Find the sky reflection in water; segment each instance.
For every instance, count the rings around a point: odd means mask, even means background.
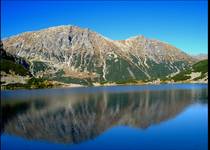
[[[25,149],[29,150],[42,149],[63,150],[70,149],[74,150],[89,149],[93,150],[96,149],[121,149],[126,150],[134,149],[151,150],[164,149],[179,150],[177,149],[203,150],[207,149],[208,127],[207,121],[208,111],[207,103],[208,95],[207,85],[199,84],[185,84],[179,85],[143,86],[130,86],[99,88],[90,88],[75,90],[67,89],[61,94],[60,89],[47,90],[48,95],[45,91],[40,90],[24,91],[4,91],[2,99],[3,121],[1,141],[1,150]],[[24,93],[29,96],[26,100],[20,93]]]

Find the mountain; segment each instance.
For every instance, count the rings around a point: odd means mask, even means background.
[[[8,53],[1,48],[0,51],[1,63],[0,61],[1,65],[1,71],[4,71],[6,73],[10,73],[14,72],[14,74],[18,74],[23,76],[28,75],[30,75],[29,69],[29,65],[28,62],[23,59],[19,57],[17,57]],[[1,46],[2,48],[2,44],[1,42]]]
[[[23,33],[3,40],[3,49],[9,54],[23,59],[30,63],[29,72],[36,78],[43,78],[50,81],[56,81],[60,83],[71,83],[87,85],[91,85],[94,83],[103,83],[110,82],[121,83],[153,80],[165,78],[167,76],[178,73],[190,67],[196,60],[196,59],[173,46],[157,40],[148,39],[143,36],[138,36],[123,40],[112,40],[88,29],[84,29],[74,26],[59,26],[57,27],[53,27],[39,31]]]
[[[182,71],[171,78],[174,80],[177,81],[189,81],[204,82],[208,82],[208,60],[206,59],[207,60],[202,60],[192,65],[192,67],[186,70]]]
[[[29,77],[27,78],[31,77],[31,74],[29,70],[30,65],[29,64],[27,61],[21,58],[14,55],[12,55],[8,53],[4,50],[3,49],[3,45],[4,44],[0,43],[0,56],[1,60],[0,61],[1,79],[1,84],[3,84],[7,82],[11,83],[15,82],[21,83],[25,83],[25,81],[22,77],[24,76],[25,78]]]
[[[208,59],[208,54],[201,54],[203,53],[196,55],[191,56],[196,59],[198,60],[196,61],[200,61],[203,60]]]

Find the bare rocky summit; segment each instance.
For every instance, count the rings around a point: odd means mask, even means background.
[[[175,47],[161,41],[148,39],[143,36],[138,36],[123,40],[112,40],[88,29],[84,29],[74,26],[59,26],[33,32],[28,32],[13,36],[7,39],[3,40],[3,48],[6,52],[24,59],[30,62],[30,72],[35,77],[43,77],[61,82],[70,83],[77,83],[82,84],[86,82],[125,82],[128,80],[145,80],[160,79],[172,74],[177,73],[190,67],[196,60],[196,59],[180,50]]]
[[[197,59],[197,61],[205,60],[208,59],[208,55],[206,54],[201,53],[201,54],[191,56],[196,59]]]

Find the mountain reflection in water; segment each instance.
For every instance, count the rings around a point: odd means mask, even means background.
[[[30,139],[45,140],[58,143],[78,143],[95,138],[108,129],[117,125],[126,125],[132,127],[143,128],[143,129],[155,124],[165,121],[174,117],[184,110],[189,105],[196,102],[207,103],[208,92],[208,88],[201,88],[197,89],[181,89],[151,90],[114,92],[102,91],[95,93],[68,93],[56,95],[54,92],[53,96],[49,93],[45,95],[33,95],[32,99],[23,100],[6,100],[2,101],[2,108],[3,120],[1,129],[3,133],[21,136]]]

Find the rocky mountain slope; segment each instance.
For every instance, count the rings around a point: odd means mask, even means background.
[[[109,39],[99,34],[88,29],[84,29],[74,26],[58,26],[38,31],[22,33],[22,34],[11,37],[2,41],[4,50],[8,53],[16,57],[19,57],[27,61],[30,65],[29,70],[32,75],[37,78],[44,78],[48,80],[56,81],[66,83],[84,84],[88,85],[93,83],[118,82],[122,83],[135,80],[139,80],[143,81],[161,79],[169,75],[177,73],[189,67],[197,60],[175,47],[161,41],[148,39],[143,36],[138,36],[123,40],[118,41]]]
[[[12,55],[3,50],[2,46],[3,46],[1,42],[0,56],[1,60],[0,61],[1,79],[1,84],[4,84],[8,82],[11,83],[26,83],[25,78],[30,77],[31,77],[31,72],[30,74],[29,68],[30,66],[28,62],[21,58],[14,55]]]
[[[189,81],[194,82],[192,81],[199,82],[208,82],[208,60],[202,60],[194,64],[190,68],[183,71],[182,71],[171,78],[176,81],[181,81],[186,80],[184,81]]]
[[[197,59],[197,61],[205,60],[208,59],[208,55],[206,54],[201,54],[203,53],[196,55],[191,56],[196,59]]]

